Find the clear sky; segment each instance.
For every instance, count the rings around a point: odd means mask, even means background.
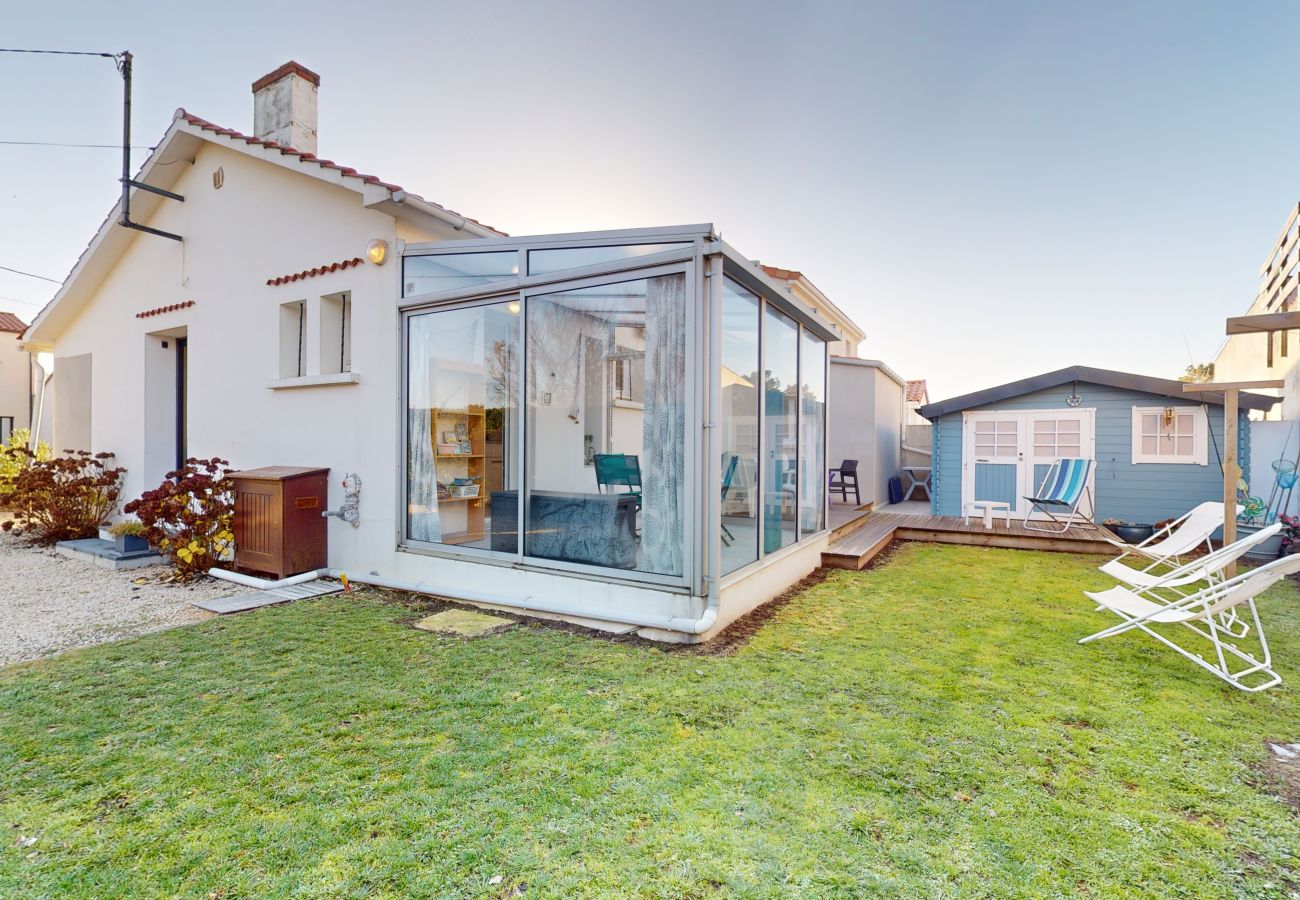
[[[1258,267],[1299,193],[1294,47],[1300,4],[1171,2],[771,3],[461,2],[385,3],[34,3],[0,0],[3,46],[132,51],[135,55],[135,144],[158,140],[177,106],[233,129],[252,130],[251,81],[292,57],[320,74],[320,155],[391,181],[514,234],[711,222],[741,251],[764,262],[801,270],[869,332],[864,351],[910,378],[929,378],[932,400],[1075,363],[1174,377],[1190,362],[1211,359],[1222,341],[1224,316],[1244,312],[1255,292]],[[0,146],[0,264],[62,279],[115,200],[120,160],[114,150]],[[0,54],[0,140],[112,143],[120,138],[120,82],[109,60]],[[0,271],[0,306],[30,318],[56,286]]]

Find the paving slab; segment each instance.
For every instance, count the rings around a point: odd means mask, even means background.
[[[513,620],[465,609],[453,608],[426,617],[414,623],[414,628],[437,633],[465,637],[476,637],[485,635],[513,624]]]

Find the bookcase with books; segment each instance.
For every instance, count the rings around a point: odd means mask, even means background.
[[[486,537],[486,502],[484,479],[486,472],[486,417],[483,405],[470,404],[466,409],[433,409],[432,424],[438,501],[443,532],[442,542],[452,544],[475,542]]]

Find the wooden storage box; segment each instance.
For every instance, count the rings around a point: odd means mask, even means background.
[[[321,514],[327,509],[329,469],[275,466],[233,473],[231,477],[235,490],[235,567],[274,575],[280,578],[327,566],[327,521]]]

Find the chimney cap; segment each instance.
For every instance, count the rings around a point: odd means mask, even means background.
[[[263,76],[252,83],[252,91],[255,93],[289,75],[295,74],[303,78],[318,88],[320,84],[320,76],[299,63],[292,60]]]

